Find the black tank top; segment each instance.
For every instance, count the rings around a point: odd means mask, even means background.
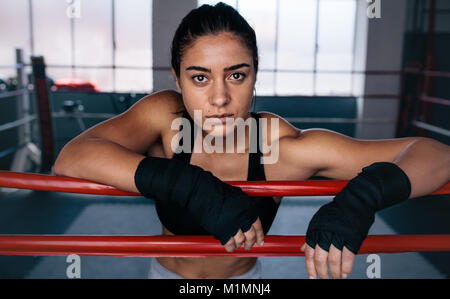
[[[163,225],[171,232],[176,235],[211,235],[196,223],[191,214],[185,209],[175,203],[169,202],[162,200],[156,200],[155,205],[158,216]],[[272,224],[279,206],[272,197],[252,197],[256,199],[256,206],[262,225],[264,233],[267,234]],[[249,154],[248,172],[247,181],[266,181],[264,169],[264,165],[260,163],[262,154],[258,145],[257,152],[253,150]],[[191,155],[194,144],[196,130],[192,119],[186,111],[183,116],[189,120],[191,127],[191,153],[187,153],[183,152],[174,154],[173,158],[186,163],[190,164]],[[256,119],[256,132],[252,126],[251,134],[255,134],[257,139],[257,145],[260,141],[259,138],[260,134],[256,134],[259,131],[259,114],[255,113],[251,113],[252,117]],[[183,140],[181,138],[179,145],[182,146]]]

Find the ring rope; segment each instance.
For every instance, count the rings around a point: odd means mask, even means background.
[[[0,171],[0,187],[59,192],[88,194],[103,195],[130,196],[142,196],[138,193],[123,191],[107,185],[101,184],[86,180],[68,177],[5,171]],[[326,196],[337,195],[348,182],[347,180],[308,180],[306,181],[231,181],[226,183],[239,187],[250,196]],[[434,195],[450,194],[450,182],[430,194]]]
[[[52,256],[66,256],[72,254],[76,254],[80,256],[147,257],[200,257],[223,256],[246,257],[281,256],[305,256],[300,250],[305,241],[305,236],[280,236],[274,235],[265,237],[264,246],[260,247],[256,245],[250,250],[245,250],[242,246],[229,254],[220,243],[211,236],[97,236],[53,235],[0,235],[0,255]],[[362,245],[358,254],[419,252],[450,251],[450,235],[369,235]]]
[[[305,236],[265,236],[265,243],[263,247],[254,246],[250,251],[240,248],[231,253],[226,252],[223,246],[211,236],[81,236],[59,235],[0,235],[0,255],[68,255],[73,253],[84,256],[158,257],[162,256],[183,257],[229,256],[242,257],[271,256],[304,256],[299,247],[305,242]],[[141,194],[119,190],[113,187],[85,180],[66,177],[27,173],[0,171],[0,186],[10,188],[28,189],[46,191],[104,195],[139,196]],[[303,196],[336,195],[349,181],[338,180],[324,181],[287,181],[253,182],[228,182],[229,184],[240,187],[245,192],[252,196]],[[377,253],[392,253],[426,251],[450,251],[450,235],[371,235],[366,238],[359,252],[360,254]],[[450,194],[450,189],[449,183],[431,194]]]

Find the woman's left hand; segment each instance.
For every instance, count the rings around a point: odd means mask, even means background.
[[[318,274],[321,279],[329,279],[328,263],[332,278],[347,278],[351,272],[353,267],[355,255],[344,246],[342,251],[338,249],[333,245],[331,245],[328,252],[316,245],[314,249],[305,243],[301,248],[301,249],[305,254],[307,274],[310,279],[316,279]]]
[[[374,221],[376,212],[382,209],[408,199],[411,192],[411,186],[407,175],[395,163],[385,162],[378,162],[363,168],[362,172],[354,178],[336,195],[332,201],[320,207],[318,211],[314,214],[308,226],[305,243],[302,247],[306,257],[306,265],[309,277],[314,278],[319,274],[319,278],[329,278],[327,260],[333,278],[346,278],[351,271],[355,257],[367,236],[370,228]]]

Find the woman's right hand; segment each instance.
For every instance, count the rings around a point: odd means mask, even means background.
[[[259,246],[263,246],[264,242],[264,234],[261,222],[259,218],[253,223],[251,228],[247,231],[244,234],[240,228],[238,233],[230,239],[224,246],[227,252],[232,252],[236,249],[241,247],[244,243],[245,250],[250,250],[255,243]]]
[[[263,231],[255,203],[256,199],[250,197],[239,188],[228,184],[215,177],[212,173],[194,165],[184,163],[177,160],[153,157],[146,157],[139,164],[135,173],[135,184],[140,193],[146,197],[158,200],[172,202],[184,208],[191,215],[193,220],[220,241],[229,250],[233,250],[239,247],[245,242],[246,248],[251,248],[257,240],[260,245],[263,241]]]

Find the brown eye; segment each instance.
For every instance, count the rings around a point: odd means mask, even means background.
[[[239,81],[244,79],[245,78],[245,74],[241,73],[233,73],[231,76],[232,79],[235,80]]]
[[[205,78],[206,79],[204,75],[198,75],[193,77],[194,81],[201,83],[205,82]]]

